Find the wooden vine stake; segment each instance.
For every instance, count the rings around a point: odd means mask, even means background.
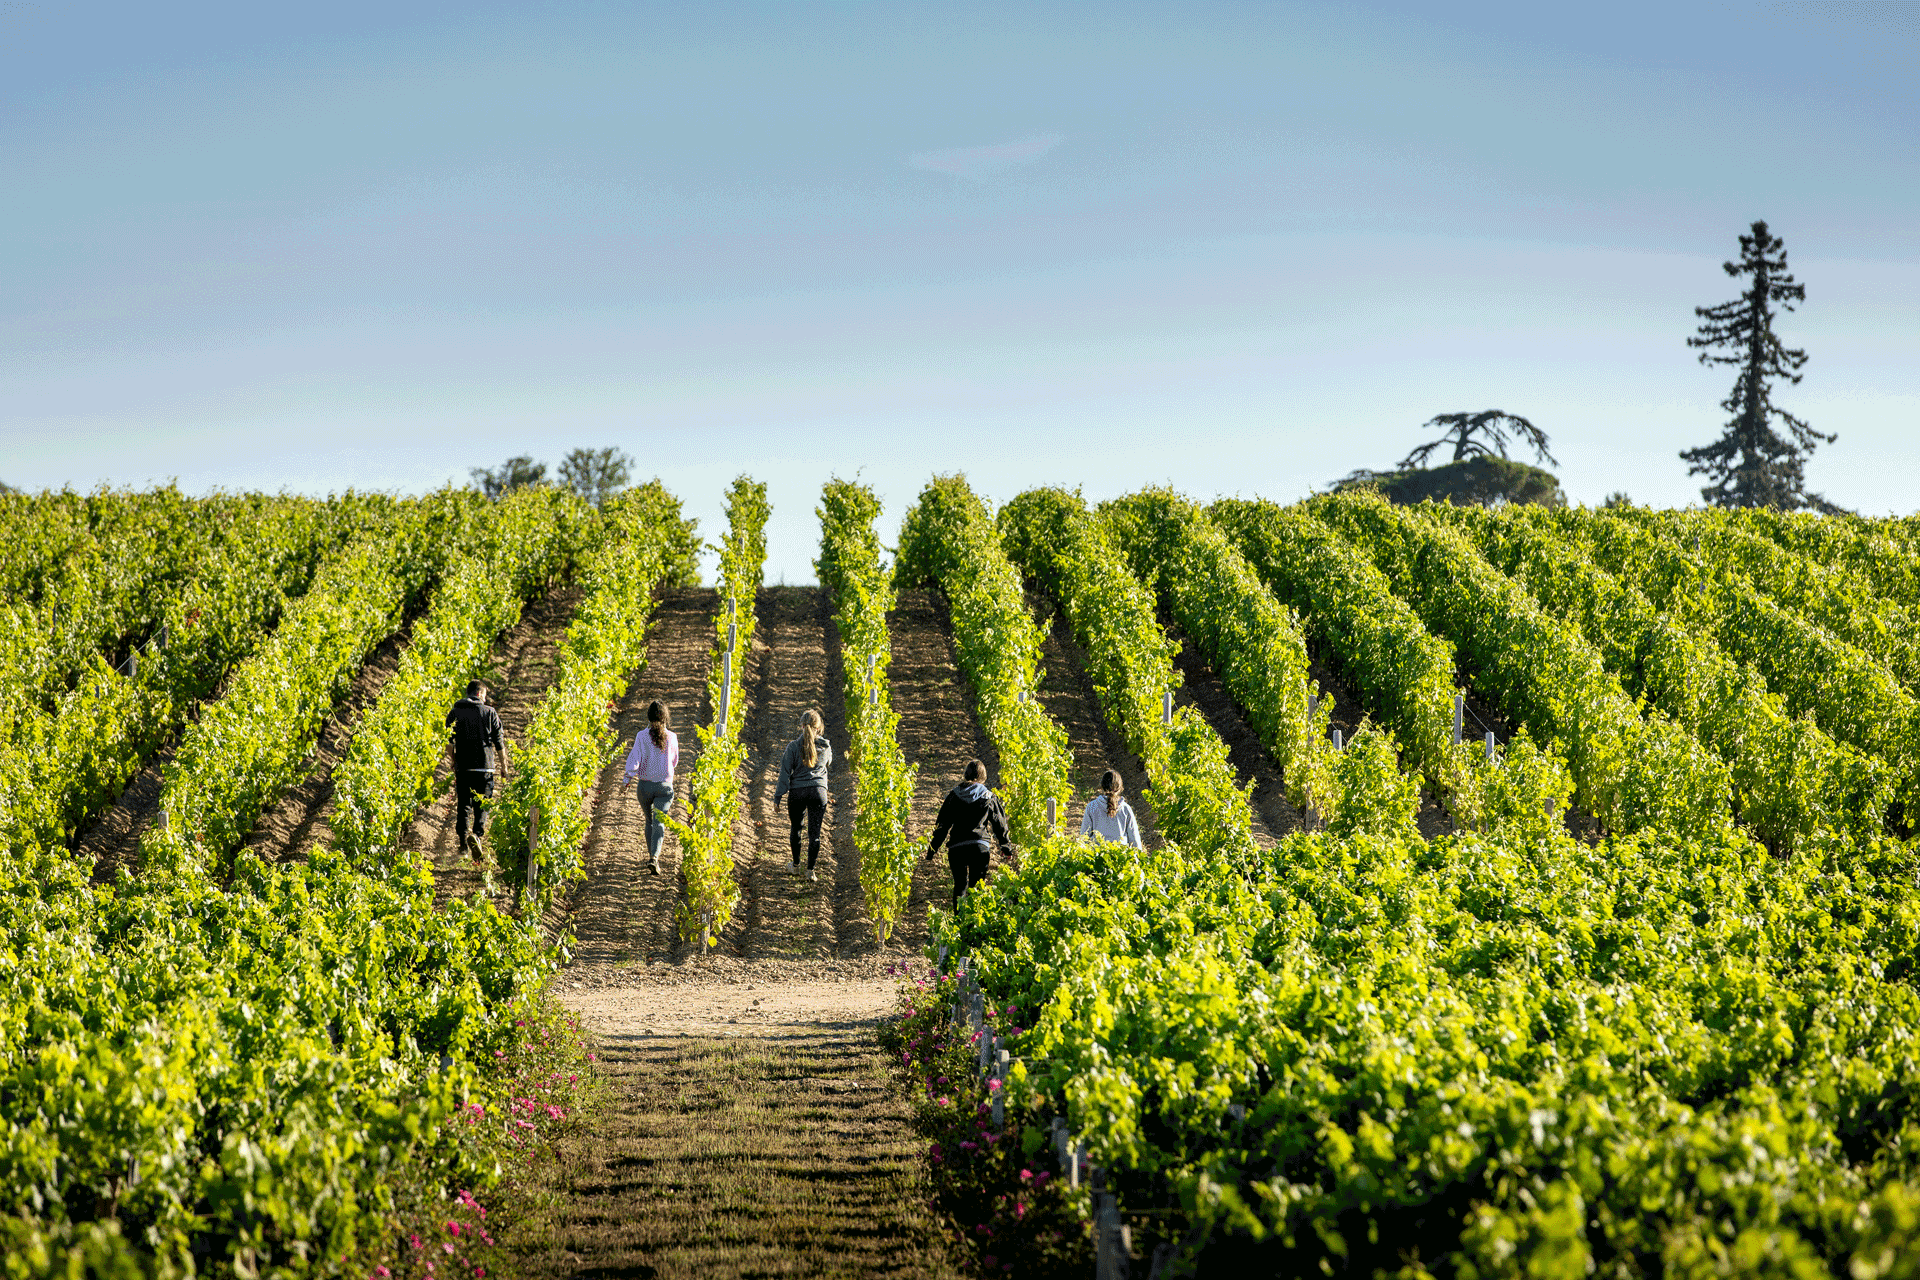
[[[971,984],[971,974],[970,957],[960,957],[958,964],[958,976],[953,1023],[956,1028],[964,1026],[967,1010],[971,1004],[970,990]]]
[[[716,737],[726,734],[729,721],[731,686],[732,688],[732,651],[730,647],[722,656],[722,682],[721,697],[715,729]]]
[[[1454,700],[1452,738],[1453,745],[1458,746],[1463,742],[1464,730],[1464,694],[1456,693]]]
[[[1307,691],[1307,716],[1309,724],[1309,731],[1316,716],[1321,698],[1310,682],[1302,682]],[[1306,796],[1306,818],[1310,827],[1317,827],[1321,820],[1310,793]]]
[[[1122,1222],[1115,1198],[1111,1193],[1102,1191],[1095,1195],[1096,1280],[1121,1280],[1128,1275],[1131,1246],[1129,1228]]]
[[[1050,836],[1055,833],[1056,826],[1057,804],[1056,798],[1050,796],[1047,800],[1047,829]]]
[[[1172,690],[1163,692],[1162,721],[1164,727],[1171,727],[1173,721],[1174,699]]]
[[[527,888],[531,891],[537,889],[538,883],[537,855],[540,819],[539,808],[536,804],[528,809],[528,837]]]
[[[1485,757],[1488,765],[1496,764],[1495,735],[1492,731],[1487,731],[1485,735]]]

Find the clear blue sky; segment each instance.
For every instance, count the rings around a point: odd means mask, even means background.
[[[1913,511],[1920,442],[1920,3],[1611,6],[949,5],[232,4],[116,5],[0,0],[0,479],[25,486],[180,481],[188,487],[424,489],[522,451],[552,462],[574,445],[621,445],[714,526],[725,481],[743,469],[773,484],[770,579],[810,578],[818,487],[829,473],[862,474],[888,499],[890,528],[930,473],[962,468],[996,500],[1038,483],[1080,485],[1094,499],[1160,481],[1194,492],[1297,497],[1355,467],[1390,465],[1437,412],[1503,407],[1549,430],[1571,496],[1683,504],[1698,496],[1675,452],[1718,434],[1728,374],[1693,363],[1692,308],[1734,295],[1719,266],[1755,217],[1782,234],[1809,298],[1782,333],[1812,353],[1805,380],[1778,400],[1840,438],[1810,464],[1815,488],[1866,512]]]

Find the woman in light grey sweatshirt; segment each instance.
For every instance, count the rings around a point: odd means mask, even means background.
[[[1117,771],[1109,769],[1102,774],[1100,792],[1087,802],[1080,831],[1083,838],[1096,836],[1112,842],[1139,848],[1143,846],[1134,812],[1131,807],[1121,796],[1123,785]]]
[[[830,767],[833,757],[831,744],[824,735],[824,724],[817,710],[808,709],[802,717],[800,735],[788,744],[783,754],[774,799],[776,809],[784,796],[788,801],[793,871],[797,874],[800,867],[802,824],[808,827],[807,868],[810,879],[817,880],[816,865],[820,847],[820,833],[826,810]]]

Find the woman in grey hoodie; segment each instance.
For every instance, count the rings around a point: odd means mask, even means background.
[[[808,709],[802,717],[800,735],[788,744],[783,755],[774,800],[776,809],[784,796],[788,800],[793,871],[797,874],[800,867],[802,823],[808,827],[807,868],[810,879],[817,880],[816,864],[820,848],[820,833],[826,810],[829,770],[833,757],[832,747],[824,734],[824,724],[817,710]]]

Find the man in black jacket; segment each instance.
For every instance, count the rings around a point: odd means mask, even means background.
[[[504,746],[500,717],[487,702],[487,689],[477,680],[468,683],[466,697],[455,703],[445,719],[450,732],[456,794],[456,834],[476,864],[482,860],[481,841],[485,830],[486,806],[493,795],[495,752],[499,751],[504,765]],[[472,835],[468,831],[468,814],[472,811]]]
[[[1005,855],[1011,844],[1007,818],[1000,800],[984,784],[987,769],[977,758],[966,765],[963,782],[949,793],[940,808],[927,857],[932,860],[943,841],[948,841],[954,906],[966,890],[986,878],[992,846],[997,845]]]

